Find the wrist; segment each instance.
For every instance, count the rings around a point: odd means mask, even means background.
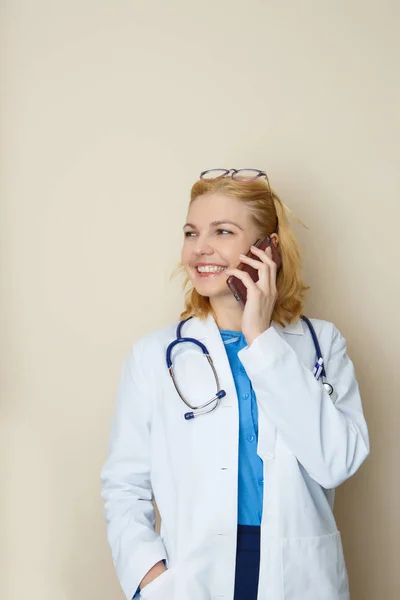
[[[248,347],[250,347],[256,338],[260,336],[263,332],[263,331],[259,330],[261,331],[257,331],[249,333],[248,334],[244,333],[244,335],[246,339]]]
[[[248,333],[244,332],[243,333],[246,339],[248,346],[252,346],[251,345],[254,341],[254,340],[267,331],[271,327],[271,323],[269,326],[264,329],[260,329],[254,330]]]
[[[139,587],[142,589],[152,582],[155,579],[167,570],[167,569],[163,561],[160,561],[152,567],[148,573],[145,576],[141,582]]]

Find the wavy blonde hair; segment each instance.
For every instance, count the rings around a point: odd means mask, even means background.
[[[266,180],[261,178],[253,181],[241,182],[225,177],[211,180],[200,180],[195,183],[191,190],[190,204],[200,196],[211,193],[221,193],[238,199],[246,204],[259,231],[260,236],[270,235],[275,230],[278,222],[279,246],[282,258],[282,267],[277,276],[277,290],[278,294],[272,318],[276,322],[282,326],[298,319],[303,312],[305,292],[310,288],[304,284],[302,276],[300,248],[298,243],[290,226],[287,214],[292,213],[289,209],[269,187]],[[184,282],[185,298],[185,308],[180,317],[185,319],[191,316],[203,319],[213,312],[208,297],[201,296],[191,284],[187,275]],[[179,265],[181,272],[184,266]]]

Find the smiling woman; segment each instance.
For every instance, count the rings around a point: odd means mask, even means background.
[[[368,433],[353,365],[346,352],[346,342],[332,323],[302,316],[306,286],[303,282],[299,250],[286,214],[288,210],[270,188],[265,171],[245,179],[236,169],[202,174],[192,189],[180,259],[189,285],[180,322],[150,334],[135,343],[122,371],[108,459],[101,471],[109,540],[118,576],[127,599],[140,595],[149,600],[318,600],[349,600],[349,591],[340,535],[333,514],[334,488],[354,474],[369,453]],[[234,276],[246,290],[246,302],[239,303],[226,282]],[[155,530],[154,498],[161,516],[160,536]],[[267,236],[268,249],[253,246],[258,238]]]

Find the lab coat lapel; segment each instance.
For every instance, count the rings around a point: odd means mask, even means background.
[[[221,469],[237,472],[238,462],[239,417],[238,402],[235,384],[223,341],[216,323],[210,314],[205,320],[193,318],[185,325],[184,337],[192,337],[202,342],[207,348],[214,365],[219,381],[220,388],[226,391],[226,395],[221,400],[219,408],[213,412],[204,416],[197,417],[197,431],[203,431],[207,439],[205,451],[210,462],[210,470],[215,469],[215,465],[219,465]],[[202,386],[202,380],[200,375],[193,385]]]
[[[218,377],[221,389],[226,390],[226,395],[222,400],[220,404],[225,406],[235,404],[237,404],[236,389],[225,347],[217,325],[213,317],[210,315],[204,320],[194,318],[187,322],[184,333],[185,337],[192,337],[202,342],[207,348],[210,356],[213,361]]]

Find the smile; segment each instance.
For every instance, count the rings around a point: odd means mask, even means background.
[[[227,267],[214,265],[199,265],[195,268],[198,272],[199,273],[206,273],[210,274],[220,273],[226,270]]]

